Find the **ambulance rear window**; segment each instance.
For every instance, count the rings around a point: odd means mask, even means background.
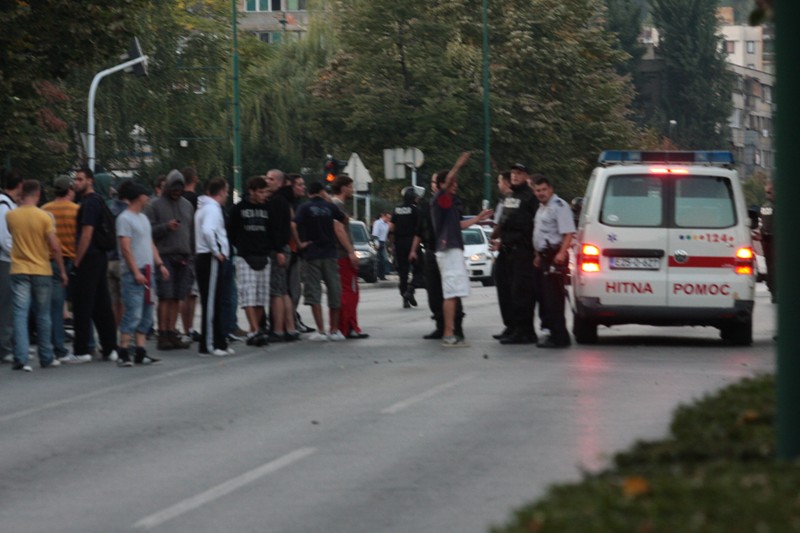
[[[723,228],[730,227],[736,224],[736,216],[734,199],[730,180],[726,178],[709,176],[689,176],[676,180],[675,191],[675,227],[692,228]]]
[[[600,219],[602,223],[611,226],[658,227],[663,225],[663,184],[661,178],[648,176],[625,175],[610,177],[607,182],[602,204]]]

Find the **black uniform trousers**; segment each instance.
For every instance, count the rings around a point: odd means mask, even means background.
[[[513,329],[513,314],[511,305],[513,292],[511,261],[510,254],[501,249],[496,259],[494,267],[494,278],[500,312],[502,321],[505,328],[510,331]]]
[[[224,294],[227,289],[222,273],[222,264],[210,253],[202,253],[196,255],[196,271],[202,306],[201,335],[199,346],[200,353],[208,353],[216,349],[226,350],[227,346],[227,338],[225,332],[223,305]]]
[[[76,355],[84,355],[90,352],[88,346],[92,333],[92,322],[97,330],[100,343],[104,356],[108,356],[116,347],[116,327],[115,318],[113,313],[107,279],[108,260],[105,252],[91,249],[86,252],[79,266],[75,268],[75,276],[70,282],[71,299],[73,308],[74,330],[74,338],[73,351]]]
[[[546,323],[550,330],[550,341],[559,346],[570,346],[571,340],[566,326],[565,311],[565,277],[566,273],[564,268],[551,268],[551,262],[542,262],[541,269],[542,294],[540,300],[540,311],[543,323]]]
[[[424,256],[424,273],[429,307],[436,323],[436,329],[441,332],[444,326],[443,309],[443,292],[441,276],[435,254],[434,252],[426,249]],[[457,298],[454,333],[463,337],[463,308],[461,299]]]
[[[399,289],[401,296],[405,295],[409,288],[408,280],[410,271],[410,264],[408,258],[411,248],[412,240],[400,239],[395,239],[395,252],[394,256],[399,277]]]
[[[507,290],[508,298],[508,308],[510,312],[510,323],[514,335],[536,337],[534,326],[534,307],[536,299],[535,286],[535,274],[533,265],[534,253],[532,249],[516,248],[507,252],[508,258],[508,275],[505,282],[508,286]]]

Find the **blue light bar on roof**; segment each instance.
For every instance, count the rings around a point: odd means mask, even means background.
[[[732,152],[726,151],[650,151],[628,150],[607,150],[602,152],[598,158],[598,163],[603,164],[664,163],[724,165],[734,165],[734,158]]]

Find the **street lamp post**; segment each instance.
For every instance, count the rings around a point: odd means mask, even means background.
[[[672,119],[670,121],[669,119],[668,138],[671,146],[669,147],[674,147],[674,142],[672,137],[673,129],[677,124],[677,120]]]
[[[488,27],[488,0],[483,0],[482,5],[483,29],[483,115],[484,129],[484,178],[483,182],[484,190],[484,194],[483,209],[487,208],[490,204],[491,191],[490,144],[490,113],[489,90],[489,50]]]
[[[238,33],[238,26],[237,19],[238,11],[237,0],[231,0],[232,10],[232,67],[233,89],[233,122],[232,126],[233,134],[233,189],[239,194],[241,194],[241,151],[240,128],[240,103],[239,70]]]
[[[87,128],[87,144],[86,148],[87,156],[87,163],[89,168],[94,172],[96,159],[95,154],[95,127],[94,106],[96,93],[100,82],[103,78],[109,75],[142,63],[146,64],[148,57],[143,55],[134,58],[110,68],[102,71],[96,74],[91,84],[88,99]]]

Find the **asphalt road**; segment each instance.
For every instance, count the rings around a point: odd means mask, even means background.
[[[359,316],[370,339],[337,343],[294,343],[255,349],[236,344],[237,355],[223,359],[200,359],[194,351],[166,352],[161,366],[122,369],[105,362],[20,373],[0,365],[0,532],[235,531],[270,532],[480,532],[507,519],[512,508],[542,494],[550,483],[579,479],[581,470],[602,469],[610,455],[637,440],[664,437],[673,407],[744,377],[774,369],[773,312],[763,285],[759,287],[753,347],[725,347],[711,328],[650,328],[631,326],[601,329],[599,345],[550,352],[527,346],[501,346],[489,337],[500,329],[494,289],[475,285],[466,305],[465,331],[472,347],[453,350],[419,338],[432,329],[423,291],[418,293],[420,308],[404,310],[393,283],[363,286]]]

